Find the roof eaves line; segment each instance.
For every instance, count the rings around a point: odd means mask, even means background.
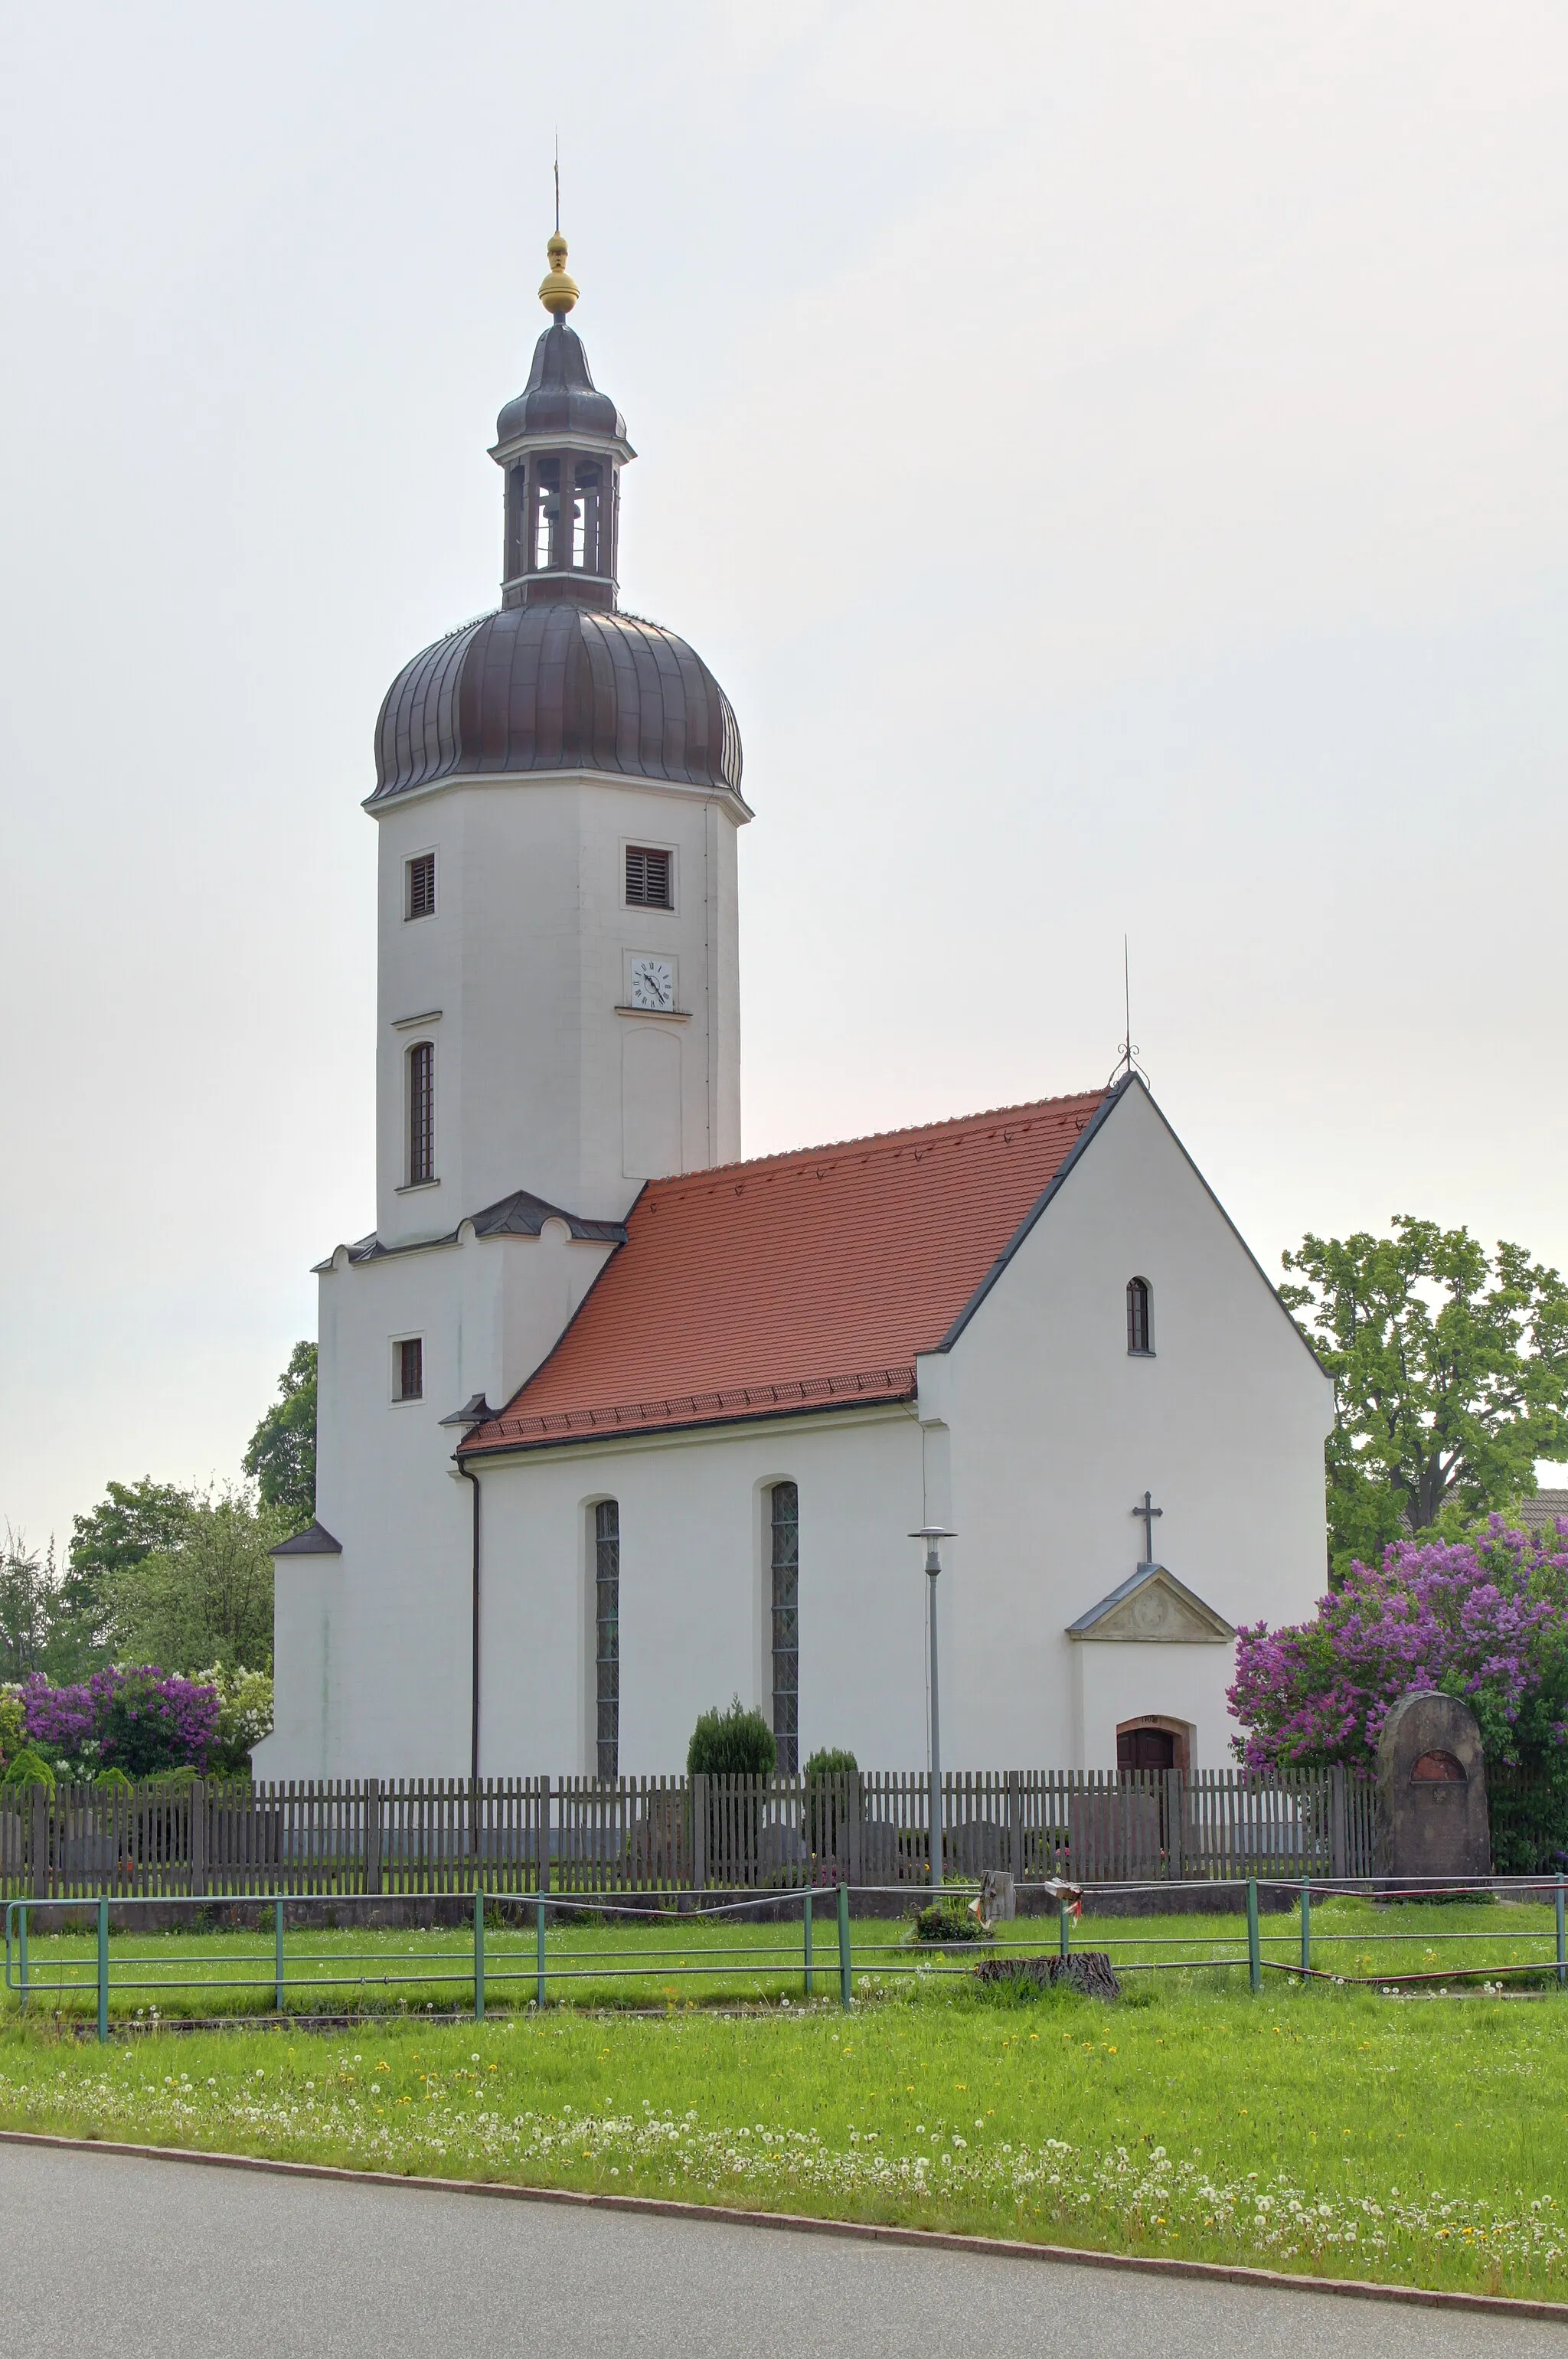
[[[664,1423],[682,1414],[712,1408],[715,1414],[747,1414],[754,1405],[768,1408],[819,1397],[854,1400],[872,1393],[877,1397],[889,1397],[888,1388],[912,1397],[917,1387],[917,1373],[911,1362],[898,1362],[877,1367],[833,1371],[825,1375],[719,1384],[658,1397],[647,1396],[616,1403],[601,1403],[533,1411],[527,1423],[574,1419],[594,1420],[583,1430],[590,1432],[639,1430],[648,1423]],[[486,1424],[515,1413],[511,1402],[485,1420]]]
[[[726,1427],[739,1427],[789,1419],[839,1414],[845,1418],[907,1407],[917,1396],[913,1386],[897,1393],[841,1397],[822,1402],[807,1402],[701,1419],[552,1436],[531,1440],[506,1440],[485,1445],[462,1447],[461,1462],[500,1457],[531,1455],[542,1451],[570,1448],[592,1448],[664,1437],[674,1438]]]
[[[658,778],[639,771],[608,767],[601,764],[582,763],[552,769],[495,770],[451,769],[433,778],[391,789],[376,788],[361,801],[361,809],[374,814],[396,802],[400,806],[461,787],[506,787],[557,785],[588,778],[616,787],[646,788],[664,797],[693,800],[702,804],[730,803],[741,813],[743,825],[757,815],[738,788],[726,785],[702,787],[688,781]]]
[[[959,1339],[1073,1169],[1135,1077],[1130,1074],[1108,1090],[1070,1151],[947,1331],[932,1350],[940,1354],[949,1352]]]

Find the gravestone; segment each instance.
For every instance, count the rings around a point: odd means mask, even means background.
[[[1011,1921],[1017,1918],[1016,1885],[1012,1874],[988,1868],[983,1872],[980,1881],[980,1916],[985,1923]]]
[[[1467,1704],[1435,1690],[1407,1695],[1388,1712],[1378,1745],[1377,1788],[1386,1871],[1392,1880],[1445,1881],[1485,1876],[1490,1872],[1488,1812],[1484,1762],[1476,1721]]]

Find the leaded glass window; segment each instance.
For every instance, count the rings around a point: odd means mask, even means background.
[[[795,1774],[799,1766],[798,1487],[792,1481],[773,1484],[770,1494],[770,1565],[772,1664],[772,1725],[777,1745],[777,1769],[783,1774]]]
[[[618,1502],[610,1500],[598,1503],[593,1511],[595,1643],[596,1769],[600,1778],[614,1779],[618,1776],[619,1654],[618,1647],[619,1527]]]
[[[415,1186],[430,1183],[434,1178],[433,1044],[420,1041],[408,1051],[408,1185]]]

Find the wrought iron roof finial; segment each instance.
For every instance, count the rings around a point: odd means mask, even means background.
[[[1132,1040],[1130,1022],[1130,962],[1128,936],[1124,933],[1124,991],[1125,1029],[1123,1040],[1118,1044],[1116,1062],[1113,1069],[1106,1087],[1114,1087],[1136,1073],[1147,1082],[1149,1078],[1139,1060],[1139,1046]]]
[[[548,242],[547,252],[550,266],[539,289],[540,303],[559,321],[575,306],[579,297],[579,288],[564,268],[568,251],[567,243],[558,229]]]

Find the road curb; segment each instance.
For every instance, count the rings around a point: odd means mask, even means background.
[[[1568,2324],[1568,2303],[1301,2275],[1245,2266],[1112,2253],[1012,2240],[646,2197],[392,2173],[276,2158],[0,2129],[0,2143],[373,2186],[567,2206],[831,2236],[838,2239],[1065,2265],[1491,2314]]]

